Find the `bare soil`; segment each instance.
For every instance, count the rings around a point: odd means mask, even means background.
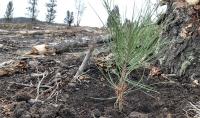
[[[115,97],[115,92],[104,77],[102,73],[96,65],[94,61],[90,61],[84,72],[85,72],[81,79],[75,83],[70,82],[81,64],[84,56],[82,55],[83,51],[87,51],[87,48],[73,50],[59,54],[53,55],[47,55],[43,57],[35,58],[28,58],[20,59],[27,63],[26,69],[18,71],[11,75],[0,77],[0,118],[100,118],[98,117],[105,118],[187,118],[187,114],[192,118],[196,113],[188,111],[187,107],[190,102],[195,103],[200,100],[200,86],[194,86],[189,78],[171,78],[165,79],[162,77],[148,77],[149,71],[148,69],[139,69],[133,72],[130,78],[137,81],[144,75],[143,83],[152,86],[156,92],[148,91],[136,88],[126,96],[126,100],[123,112],[120,112],[114,108],[115,99],[110,97]],[[53,35],[46,36],[42,35],[18,36],[15,34],[2,34],[0,38],[0,42],[3,46],[0,49],[0,63],[13,59],[19,59],[22,55],[22,51],[31,50],[32,45],[47,43],[54,43],[63,40],[72,39],[76,40],[78,38],[85,36],[97,35],[97,34],[86,31],[87,27],[77,28],[73,28],[71,34]],[[42,77],[33,76],[32,73],[44,73],[44,71],[48,73],[41,84],[40,91],[40,95],[37,102],[34,101],[37,95],[37,86]],[[89,28],[97,32],[101,32],[101,29],[93,28]],[[50,27],[42,27],[43,29],[48,28],[57,27],[55,25]],[[57,82],[53,82],[56,78],[60,78]],[[41,87],[44,85],[48,85],[48,87]]]

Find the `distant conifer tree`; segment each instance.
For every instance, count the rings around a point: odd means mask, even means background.
[[[76,26],[80,26],[81,18],[83,14],[86,7],[85,8],[84,0],[75,0],[76,14]]]
[[[31,5],[28,7],[27,6],[28,14],[32,20],[33,21],[35,21],[37,16],[38,11],[37,8],[37,0],[29,0],[29,2],[27,2]]]
[[[12,1],[8,1],[10,2],[8,3],[6,11],[4,16],[6,20],[6,22],[10,22],[11,21],[13,17],[13,13],[14,9],[13,6],[13,2]]]
[[[68,10],[66,14],[66,16],[64,20],[64,24],[65,22],[68,26],[72,26],[71,25],[74,21],[74,17],[73,12],[71,12]]]
[[[49,3],[46,4],[47,8],[46,22],[47,21],[49,23],[53,23],[54,21],[56,12],[55,7],[57,6],[56,2],[58,1],[55,0],[50,0]]]
[[[108,17],[107,22],[107,27],[112,27],[114,25],[119,24],[120,20],[119,6],[118,8],[117,4],[112,10]]]

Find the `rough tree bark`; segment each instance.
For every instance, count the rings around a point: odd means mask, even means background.
[[[163,29],[162,35],[162,39],[164,42],[168,42],[162,50],[163,50],[162,56],[159,59],[160,64],[171,74],[175,74],[180,77],[181,77],[180,81],[184,81],[183,78],[189,78],[196,77],[200,76],[200,1],[195,4],[191,4],[184,0],[165,0],[165,1],[167,5],[167,10],[165,14],[164,13],[165,18],[164,22],[165,26]]]

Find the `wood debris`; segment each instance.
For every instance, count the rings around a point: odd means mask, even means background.
[[[82,73],[85,68],[87,63],[91,56],[93,51],[94,51],[95,45],[93,44],[94,45],[90,45],[85,57],[82,63],[74,77],[72,81],[76,81]]]
[[[197,5],[199,2],[199,0],[186,0],[186,2],[190,5]]]
[[[5,76],[9,76],[15,73],[16,72],[24,72],[27,68],[27,63],[25,61],[21,61],[15,60],[17,61],[11,61],[5,62],[2,64],[0,64],[1,65],[3,66],[0,66],[0,77]],[[11,63],[8,63],[9,62]]]
[[[153,66],[150,68],[150,72],[149,75],[152,76],[152,77],[161,75],[162,73],[160,68]]]
[[[103,56],[95,58],[94,59],[96,65],[100,68],[106,71],[108,71],[109,68],[114,68],[113,57],[114,55],[111,53],[106,56]]]
[[[46,44],[43,44],[39,45],[33,46],[31,51],[25,54],[28,55],[55,55],[55,49],[51,48],[47,45]]]

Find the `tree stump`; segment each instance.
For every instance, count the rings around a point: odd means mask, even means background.
[[[167,9],[165,15],[164,26],[161,40],[168,43],[162,49],[162,54],[159,58],[159,61],[163,68],[164,67],[167,71],[167,73],[171,74],[175,74],[180,77],[182,78],[197,77],[200,75],[200,3],[198,2],[195,4],[191,4],[184,0],[166,0],[167,5]]]

